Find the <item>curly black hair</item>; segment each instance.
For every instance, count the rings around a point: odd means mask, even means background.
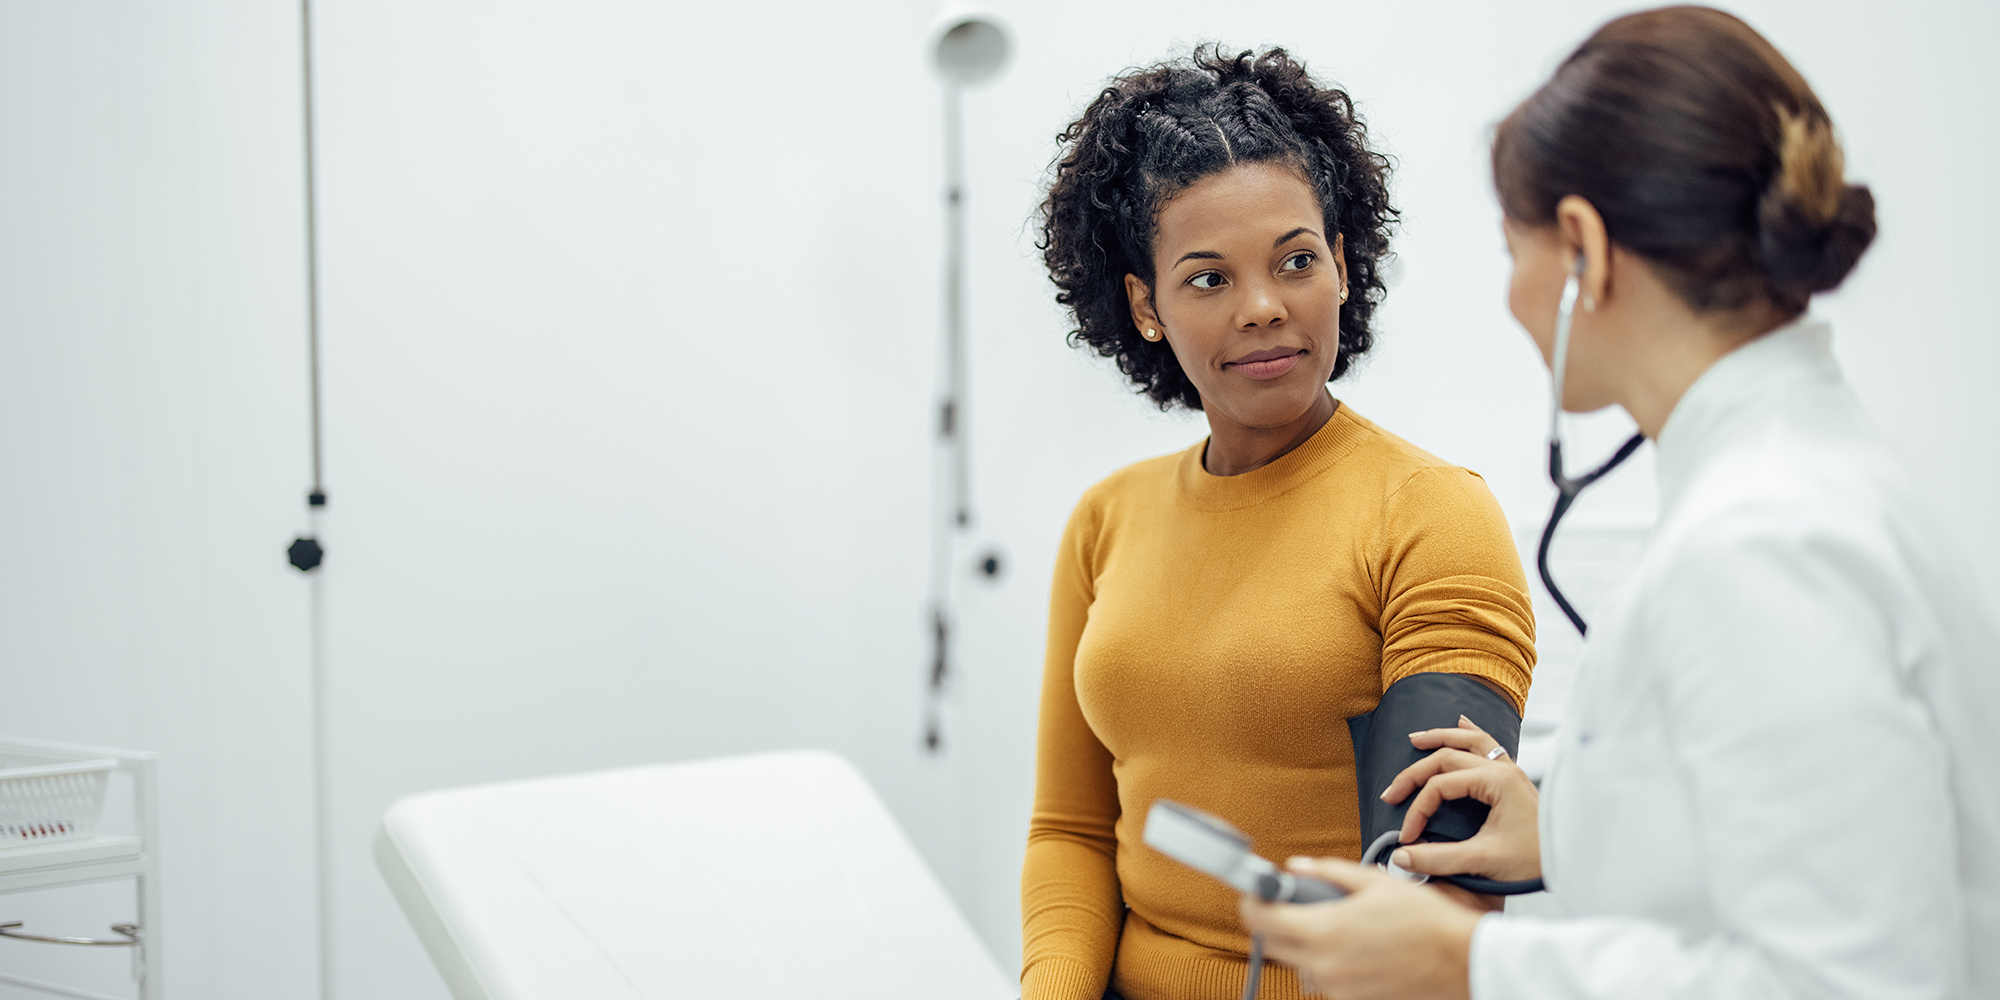
[[[1203,178],[1244,163],[1282,163],[1295,168],[1315,187],[1327,222],[1343,237],[1351,293],[1340,312],[1339,355],[1330,378],[1337,379],[1373,345],[1372,314],[1386,292],[1379,271],[1397,215],[1388,198],[1389,160],[1367,146],[1367,132],[1347,92],[1319,85],[1282,47],[1227,55],[1216,45],[1203,45],[1187,56],[1118,76],[1062,134],[1051,187],[1041,209],[1043,258],[1059,291],[1055,299],[1071,310],[1077,323],[1069,342],[1115,360],[1120,370],[1162,409],[1203,407],[1198,393],[1171,350],[1144,340],[1132,322],[1123,276],[1134,273],[1151,286],[1155,278],[1152,254],[1160,208],[1168,199]]]

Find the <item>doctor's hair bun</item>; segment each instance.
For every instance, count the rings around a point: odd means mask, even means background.
[[[1810,295],[1835,288],[1849,275],[1876,233],[1873,197],[1866,187],[1847,183],[1841,147],[1827,112],[1802,76],[1766,39],[1734,16],[1706,7],[1670,7],[1620,17],[1603,26],[1570,56],[1549,81],[1500,123],[1491,153],[1496,186],[1505,214],[1524,225],[1551,225],[1562,197],[1580,195],[1601,213],[1611,240],[1647,259],[1693,309],[1735,310],[1763,299],[1790,315],[1805,311]]]
[[[1829,120],[1794,114],[1778,108],[1781,132],[1778,170],[1761,195],[1758,206],[1760,250],[1773,299],[1781,303],[1802,302],[1812,294],[1839,286],[1875,236],[1874,200],[1868,188],[1845,182],[1844,157]]]
[[[1162,409],[1201,409],[1201,398],[1168,346],[1146,341],[1133,323],[1124,277],[1133,273],[1151,286],[1155,280],[1153,253],[1160,208],[1174,195],[1206,177],[1245,163],[1276,163],[1291,167],[1315,189],[1332,243],[1336,232],[1344,241],[1350,296],[1339,310],[1339,355],[1330,377],[1339,379],[1373,344],[1372,316],[1387,290],[1379,274],[1397,215],[1388,198],[1389,162],[1369,147],[1366,128],[1345,91],[1321,85],[1282,48],[1226,54],[1217,46],[1202,46],[1186,57],[1127,72],[1112,81],[1061,134],[1048,195],[1040,208],[1041,250],[1061,303],[1076,321],[1069,341],[1113,360],[1138,390]]]

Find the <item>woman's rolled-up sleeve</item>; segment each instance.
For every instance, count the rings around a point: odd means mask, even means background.
[[[1425,672],[1461,673],[1484,678],[1508,694],[1518,712],[1525,704],[1535,659],[1533,610],[1523,568],[1503,513],[1482,479],[1465,469],[1444,466],[1422,469],[1387,497],[1373,573],[1381,604],[1383,689],[1410,674]]]

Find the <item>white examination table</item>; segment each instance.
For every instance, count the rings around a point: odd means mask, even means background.
[[[827,752],[800,751],[628,769],[419,794],[402,799],[389,809],[375,843],[376,862],[457,1000],[664,1000],[668,998],[948,998],[1012,1000],[1019,992],[998,969],[869,786],[847,762]]]

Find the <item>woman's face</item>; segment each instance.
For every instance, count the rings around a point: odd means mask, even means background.
[[[1221,419],[1249,428],[1277,428],[1301,419],[1322,397],[1338,356],[1339,315],[1347,273],[1338,233],[1329,241],[1320,203],[1312,187],[1294,169],[1274,164],[1248,164],[1204,178],[1173,197],[1161,208],[1154,258],[1156,280],[1152,289],[1130,274],[1126,282],[1135,324],[1165,333],[1156,349],[1171,349],[1198,392],[1210,422]]]

